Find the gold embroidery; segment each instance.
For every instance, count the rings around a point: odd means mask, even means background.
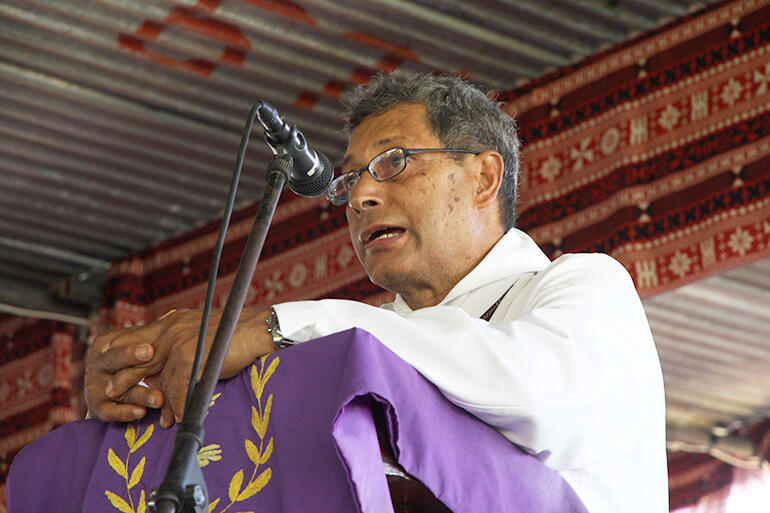
[[[197,457],[199,466],[202,468],[206,466],[213,461],[220,461],[222,458],[221,454],[222,450],[220,444],[210,444],[199,449]],[[222,394],[221,393],[217,393],[212,396],[209,404],[209,408],[213,407],[216,401]],[[208,415],[209,411],[207,411],[206,416]]]
[[[119,458],[112,448],[109,449],[107,457],[110,467],[125,480],[128,500],[111,491],[105,490],[106,497],[117,510],[123,513],[146,513],[147,505],[145,491],[141,490],[138,502],[135,508],[133,499],[131,495],[131,489],[139,483],[144,472],[146,457],[142,457],[140,461],[130,473],[129,478],[130,456],[149,440],[154,431],[154,425],[149,425],[143,434],[137,439],[137,432],[133,424],[127,424],[125,437],[129,451],[124,462]]]
[[[213,461],[220,461],[222,458],[221,454],[222,452],[220,444],[210,444],[199,449],[197,457],[199,466],[202,468],[206,466]]]
[[[250,370],[251,385],[257,401],[257,407],[252,406],[251,422],[259,440],[259,445],[248,439],[244,439],[244,448],[251,462],[255,465],[250,478],[244,487],[245,469],[240,469],[232,476],[228,488],[228,497],[230,501],[219,513],[225,513],[234,503],[244,501],[253,496],[265,487],[271,479],[272,469],[267,467],[258,474],[261,465],[265,465],[273,453],[274,441],[272,436],[265,444],[265,437],[269,422],[270,413],[272,408],[273,394],[269,394],[267,400],[263,403],[262,398],[266,383],[274,373],[280,360],[276,355],[265,370],[266,356],[260,359],[260,368],[253,364]],[[210,505],[208,513],[212,512],[221,499],[217,498]]]
[[[267,464],[274,450],[274,440],[272,436],[265,442],[273,400],[273,394],[268,395],[267,400],[263,402],[262,398],[267,382],[275,371],[280,361],[279,357],[273,358],[265,369],[266,356],[261,358],[259,370],[254,363],[250,369],[250,378],[253,392],[257,401],[257,407],[252,406],[251,423],[259,441],[258,445],[248,438],[244,440],[244,448],[254,468],[248,481],[244,486],[245,470],[240,468],[232,477],[228,487],[228,497],[231,501],[218,513],[225,513],[234,503],[245,501],[263,489],[269,482],[272,476],[272,469],[267,467],[258,474],[260,467]],[[130,471],[130,456],[149,440],[153,433],[155,426],[151,425],[137,438],[138,433],[133,424],[127,424],[125,437],[129,451],[125,460],[121,460],[111,447],[108,452],[107,459],[112,469],[126,481],[126,499],[111,491],[105,490],[106,497],[115,508],[122,513],[146,513],[147,507],[145,491],[141,490],[136,507],[130,490],[141,481],[147,459],[143,456],[138,464]],[[210,444],[201,448],[198,453],[198,462],[201,467],[206,467],[210,462],[222,460],[221,444]],[[220,502],[220,497],[209,503],[209,513],[213,512]],[[213,406],[222,393],[218,393],[212,397],[209,407]]]
[[[222,394],[221,393],[217,393],[212,396],[212,397],[209,404],[209,408],[213,407],[214,406],[216,401]],[[208,411],[207,410],[206,415],[208,415]]]

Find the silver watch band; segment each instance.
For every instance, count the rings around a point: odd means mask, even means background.
[[[271,307],[271,313],[266,322],[268,333],[271,334],[276,350],[285,348],[296,344],[296,341],[291,340],[284,337],[280,330],[280,327],[276,311]]]

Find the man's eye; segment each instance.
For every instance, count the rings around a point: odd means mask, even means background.
[[[400,169],[403,164],[403,156],[398,154],[394,155],[390,155],[386,160],[386,164],[391,170]]]

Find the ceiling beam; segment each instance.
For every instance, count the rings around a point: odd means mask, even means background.
[[[0,279],[0,312],[22,316],[56,320],[74,324],[87,326],[92,323],[91,314],[91,308],[80,303],[62,300],[44,288],[31,285],[22,282],[6,279]]]

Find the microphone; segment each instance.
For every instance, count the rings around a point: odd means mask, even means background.
[[[319,195],[326,191],[333,178],[333,168],[327,156],[320,152],[316,152],[309,147],[303,134],[296,127],[285,122],[276,109],[269,104],[259,101],[257,109],[258,118],[265,130],[265,140],[276,155],[289,155],[292,160],[292,167],[288,177],[288,187],[297,194],[302,196],[311,197]]]

